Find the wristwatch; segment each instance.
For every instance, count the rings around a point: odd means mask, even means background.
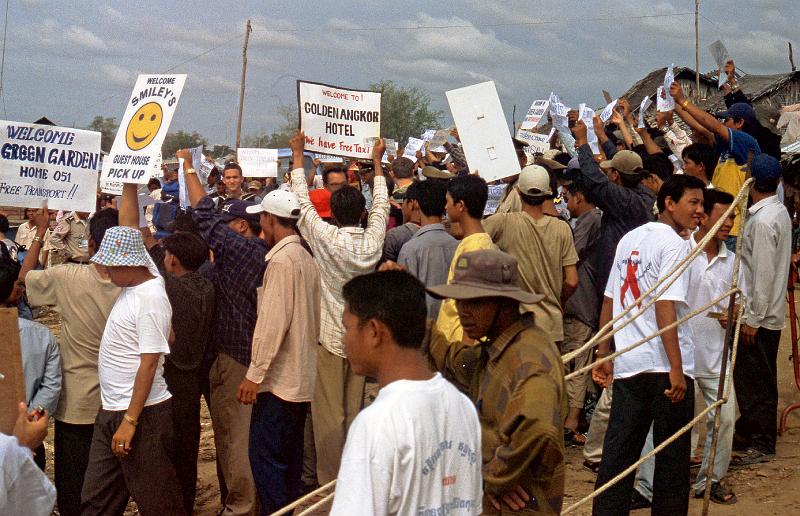
[[[188,175],[192,174],[196,174],[196,172],[194,168],[188,167],[190,168],[184,168],[184,173]]]

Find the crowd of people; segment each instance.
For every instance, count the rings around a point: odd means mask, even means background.
[[[688,514],[690,495],[729,505],[738,500],[725,479],[728,469],[770,461],[775,457],[777,405],[776,359],[785,315],[798,170],[781,163],[775,135],[761,126],[747,97],[735,85],[732,74],[723,88],[727,110],[711,115],[693,104],[673,82],[674,111],[658,112],[654,124],[637,124],[627,102],[621,98],[607,123],[595,116],[590,125],[570,110],[569,129],[554,130],[550,151],[532,154],[524,141],[513,139],[521,171],[492,186],[469,168],[455,130],[442,153],[425,148],[412,159],[401,154],[384,163],[384,140],[374,142],[371,160],[305,165],[303,131],[292,136],[290,172],[283,182],[247,182],[238,163],[229,162],[203,182],[189,165],[147,185],[158,203],[142,207],[136,185],[125,183],[121,197],[104,200],[95,213],[61,213],[55,222],[47,210],[28,209],[15,241],[5,238],[9,221],[0,216],[0,300],[18,309],[26,398],[13,437],[0,436],[0,460],[1,478],[0,514],[48,514],[56,503],[61,516],[122,514],[131,497],[142,515],[192,514],[196,496],[201,400],[206,399],[213,427],[221,515],[272,514],[308,491],[337,480],[331,514],[560,514],[565,492],[565,446],[583,447],[584,466],[596,473],[598,489],[687,424],[696,414],[695,392],[710,406],[723,380],[736,388],[722,408],[718,443],[710,478],[706,475],[713,431],[713,411],[707,418],[707,439],[698,457],[688,432],[594,499],[594,515],[618,515],[647,506],[656,514]],[[729,301],[742,306],[741,338],[735,370],[723,369],[723,352],[730,344]],[[54,417],[54,489],[35,468],[45,468],[44,434],[48,417]],[[667,289],[642,297],[703,242],[699,255]],[[60,315],[60,338],[32,319],[46,305]],[[754,179],[747,214],[731,207],[747,177]],[[624,328],[584,350],[596,331],[613,321]],[[740,296],[719,298],[733,286],[737,247],[741,253]],[[566,380],[564,376],[629,347],[626,352]],[[178,206],[178,172],[183,174],[189,207]],[[688,322],[674,322],[720,298]],[[500,190],[501,196],[487,214],[490,197]],[[591,150],[590,133],[597,136],[599,152]],[[176,155],[191,164],[189,150]],[[579,350],[566,364],[561,356]]]

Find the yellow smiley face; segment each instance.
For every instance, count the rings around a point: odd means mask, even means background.
[[[161,106],[156,102],[150,102],[140,107],[136,112],[130,121],[126,130],[126,143],[129,148],[134,151],[138,151],[149,145],[159,131],[163,118],[163,112]]]

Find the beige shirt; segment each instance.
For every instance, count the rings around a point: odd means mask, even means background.
[[[577,264],[578,259],[570,226],[562,220],[546,215],[537,220],[522,211],[516,213],[496,214],[483,221],[483,227],[498,247],[516,258],[519,272],[519,286],[528,291],[546,296],[541,302],[531,305],[524,305],[525,309],[534,313],[534,321],[536,326],[548,332],[553,342],[563,341],[563,316],[560,301],[563,284],[563,267]]]
[[[27,249],[30,249],[37,232],[37,227],[32,225],[29,221],[27,221],[18,227],[15,239],[16,243],[23,246]],[[50,239],[51,231],[48,227],[43,238],[43,243],[47,242]],[[43,245],[40,250],[39,262],[44,265],[43,260],[45,250]]]
[[[267,264],[262,287],[258,289],[259,305],[258,316],[254,332],[250,365],[246,375],[247,379],[260,385],[259,392],[269,392],[288,402],[311,402],[316,378],[316,350],[319,339],[320,325],[320,279],[317,266],[312,257],[303,247],[298,236],[291,236],[283,239],[275,245],[265,257]]]
[[[63,381],[59,404],[54,416],[57,420],[71,424],[93,424],[100,405],[100,396],[97,364],[100,343],[108,316],[121,290],[108,280],[101,278],[94,265],[64,264],[41,271],[29,271],[25,281],[29,302],[35,306],[52,305],[61,316],[59,345],[62,363]]]
[[[89,258],[88,243],[89,236],[88,231],[88,225],[86,221],[80,218],[73,212],[61,219],[61,220],[53,230],[48,242],[49,246],[47,249],[51,249],[62,255],[65,260],[73,260],[82,262],[86,262]]]

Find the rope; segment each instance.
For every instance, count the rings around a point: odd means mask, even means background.
[[[654,285],[598,331],[589,341],[579,348],[562,356],[562,362],[567,363],[580,354],[596,345],[599,340],[609,338],[632,322],[638,315],[626,320],[618,328],[613,325],[627,315],[635,307],[664,283],[668,281],[667,285],[654,296],[640,309],[639,314],[644,312],[657,301],[660,296],[674,283],[690,264],[703,250],[708,243],[716,234],[721,226],[737,206],[748,193],[753,181],[751,177],[745,182],[733,202],[708,233],[697,245],[693,251],[685,257],[669,272]]]
[[[285,513],[293,509],[317,495],[331,488],[335,487],[336,479],[335,479],[330,482],[322,486],[298,499],[286,506],[271,514],[271,516],[277,516]]]
[[[321,500],[306,509],[301,512],[298,516],[303,516],[309,514],[318,509],[333,499],[334,493],[332,492],[325,497]]]
[[[565,376],[565,381],[573,378],[593,369],[594,366],[611,360],[646,343],[701,313],[724,299],[732,294],[742,292],[737,288],[733,288],[699,308],[659,330],[651,335],[641,339],[623,350],[618,351],[610,355],[601,358],[597,358],[593,363],[583,367]]]

